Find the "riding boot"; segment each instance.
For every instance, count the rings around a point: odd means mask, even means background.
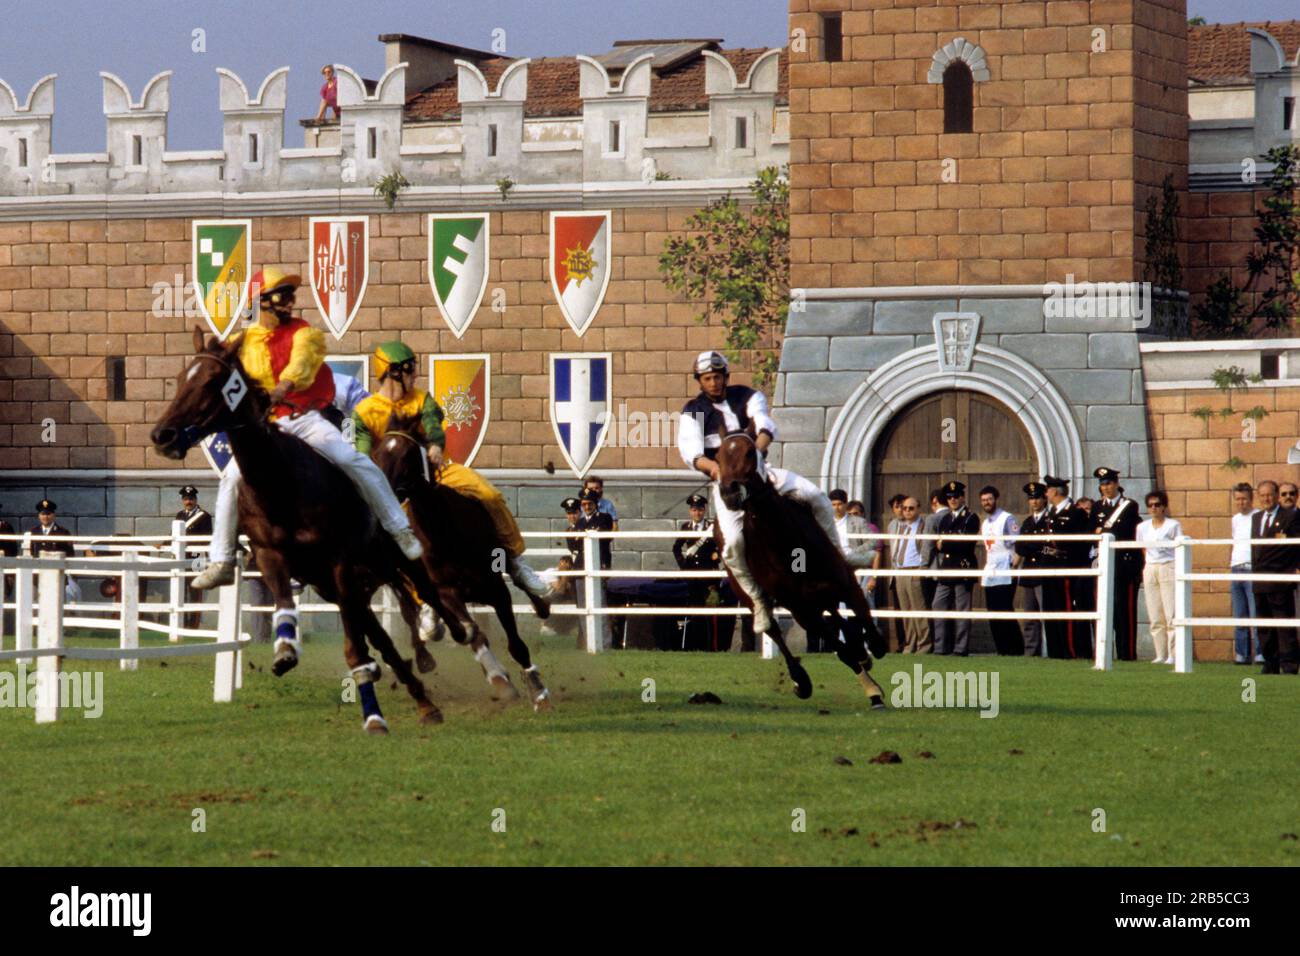
[[[549,589],[547,585],[540,577],[537,572],[519,558],[513,556],[508,559],[507,566],[507,571],[511,579],[519,588],[530,596],[540,600],[549,600]]]

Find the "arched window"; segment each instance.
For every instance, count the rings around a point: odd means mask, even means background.
[[[964,61],[956,60],[947,65],[943,73],[944,133],[968,133],[973,131],[973,78],[971,69]]]

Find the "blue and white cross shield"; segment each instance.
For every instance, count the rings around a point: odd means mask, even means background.
[[[226,467],[233,458],[233,453],[225,432],[217,432],[202,440],[200,446],[208,462],[218,475],[222,475]]]
[[[550,411],[552,423],[562,454],[577,477],[582,478],[591,466],[604,443],[612,413],[611,353],[553,353],[550,357]]]

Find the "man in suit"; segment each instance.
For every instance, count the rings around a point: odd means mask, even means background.
[[[1026,537],[1047,534],[1046,486],[1040,482],[1029,482],[1022,489],[1027,498],[1029,513],[1021,522],[1020,535],[1015,543],[1018,567],[1025,569],[1041,569],[1049,566],[1042,556],[1044,544],[1026,540]],[[1044,578],[1024,576],[1017,578],[1023,611],[1044,611],[1043,594]],[[1022,623],[1025,655],[1037,657],[1042,653],[1043,623],[1042,619],[1030,619]]]
[[[712,522],[707,516],[707,499],[701,494],[692,494],[687,500],[690,520],[682,522],[679,527],[680,532],[709,532],[707,536],[697,539],[675,538],[672,551],[679,569],[685,571],[718,571],[720,564],[720,553],[712,532]],[[715,650],[717,645],[717,629],[718,621],[716,617],[687,617],[682,625],[680,647],[685,650]],[[705,606],[710,604],[710,595],[714,594],[713,603],[717,603],[718,580],[694,579],[686,580],[690,606]]]
[[[1267,479],[1257,486],[1256,494],[1259,511],[1252,516],[1252,538],[1300,538],[1300,513],[1294,508],[1281,507],[1278,502],[1278,484]],[[1297,674],[1300,670],[1300,648],[1294,627],[1260,627],[1260,642],[1264,659],[1261,674]],[[1254,581],[1253,585],[1258,619],[1295,618],[1295,585],[1288,581]],[[1253,573],[1272,574],[1289,574],[1295,571],[1300,554],[1293,548],[1285,546],[1251,545],[1251,564]]]
[[[925,567],[921,544],[915,537],[923,532],[924,523],[917,498],[905,497],[901,507],[902,514],[896,533],[903,537],[891,543],[891,567],[906,570],[919,570]],[[899,597],[898,604],[900,611],[923,612],[928,609],[922,589],[923,578],[915,576],[894,578]],[[906,644],[903,649],[905,653],[933,653],[933,646],[930,631],[925,620],[917,617],[905,619]]]
[[[1088,610],[1087,594],[1079,587],[1079,575],[1069,574],[1070,569],[1088,568],[1091,564],[1088,556],[1091,546],[1089,541],[1054,541],[1045,544],[1041,554],[1047,566],[1064,570],[1060,578],[1046,578],[1043,589],[1044,610],[1050,612],[1083,612]],[[1092,528],[1090,520],[1084,512],[1075,506],[1068,494],[1069,480],[1048,476],[1043,479],[1047,498],[1046,533],[1052,535],[1091,535]],[[1046,626],[1048,656],[1056,658],[1092,658],[1092,630],[1089,622],[1077,620],[1048,620]]]
[[[1143,551],[1138,549],[1117,549],[1114,554],[1113,577],[1113,603],[1114,657],[1123,660],[1137,660],[1137,599],[1145,562]],[[1137,527],[1141,520],[1137,503],[1125,496],[1118,483],[1120,473],[1113,468],[1102,467],[1095,470],[1094,475],[1099,481],[1100,498],[1095,502],[1090,515],[1096,535],[1112,534],[1117,541],[1135,541]]]
[[[922,534],[926,535],[937,534],[942,520],[949,513],[943,489],[939,488],[932,492],[929,499],[930,513],[925,516]],[[920,542],[923,565],[928,568],[936,566],[939,560],[939,553],[936,547],[937,539],[927,538]],[[938,579],[926,577],[922,579],[922,592],[926,610],[933,610]],[[927,618],[927,627],[930,646],[935,647],[937,632],[936,628],[937,622],[935,618]]]
[[[886,534],[900,534],[905,524],[910,526],[919,516],[913,511],[913,520],[905,522],[902,507],[908,496],[896,493],[889,501],[892,516],[887,525]],[[887,605],[882,602],[881,606],[901,607],[897,578],[890,577],[886,588],[881,594],[881,598],[887,598]],[[903,619],[894,619],[892,623],[898,651],[903,652],[907,645],[905,625]],[[892,544],[889,550],[892,556],[893,551]],[[854,511],[850,503],[850,514]]]
[[[37,557],[46,552],[60,552],[69,557],[75,556],[75,547],[71,541],[60,540],[71,536],[71,532],[57,522],[57,508],[54,502],[48,499],[43,499],[37,504],[38,524],[30,529],[28,533],[32,535],[32,556]],[[78,583],[72,575],[65,575],[65,600],[70,603],[80,602],[81,598],[81,591]]]
[[[939,555],[938,567],[942,570],[974,570],[978,568],[976,550],[981,520],[967,509],[964,483],[951,480],[943,489],[949,510],[940,522],[938,533],[945,536],[936,542],[936,551]],[[943,577],[939,579],[935,590],[934,611],[970,611],[974,578]],[[971,619],[938,619],[935,626],[935,654],[967,656]]]

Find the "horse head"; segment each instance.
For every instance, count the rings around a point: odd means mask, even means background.
[[[743,431],[727,431],[725,426],[719,429],[722,440],[716,460],[719,471],[719,487],[723,503],[731,510],[739,510],[746,500],[761,488],[762,482],[759,473],[758,452],[753,422]]]
[[[392,486],[399,499],[406,499],[414,482],[421,481],[430,482],[429,465],[425,447],[425,437],[419,416],[403,416],[394,414],[390,420],[387,429],[373,447],[372,458]]]
[[[268,399],[249,379],[238,358],[238,349],[236,343],[223,343],[210,336],[205,343],[202,330],[196,326],[193,332],[195,356],[178,375],[176,393],[151,432],[151,439],[157,452],[165,457],[180,461],[194,445],[215,432],[237,428],[251,421],[264,421]]]

